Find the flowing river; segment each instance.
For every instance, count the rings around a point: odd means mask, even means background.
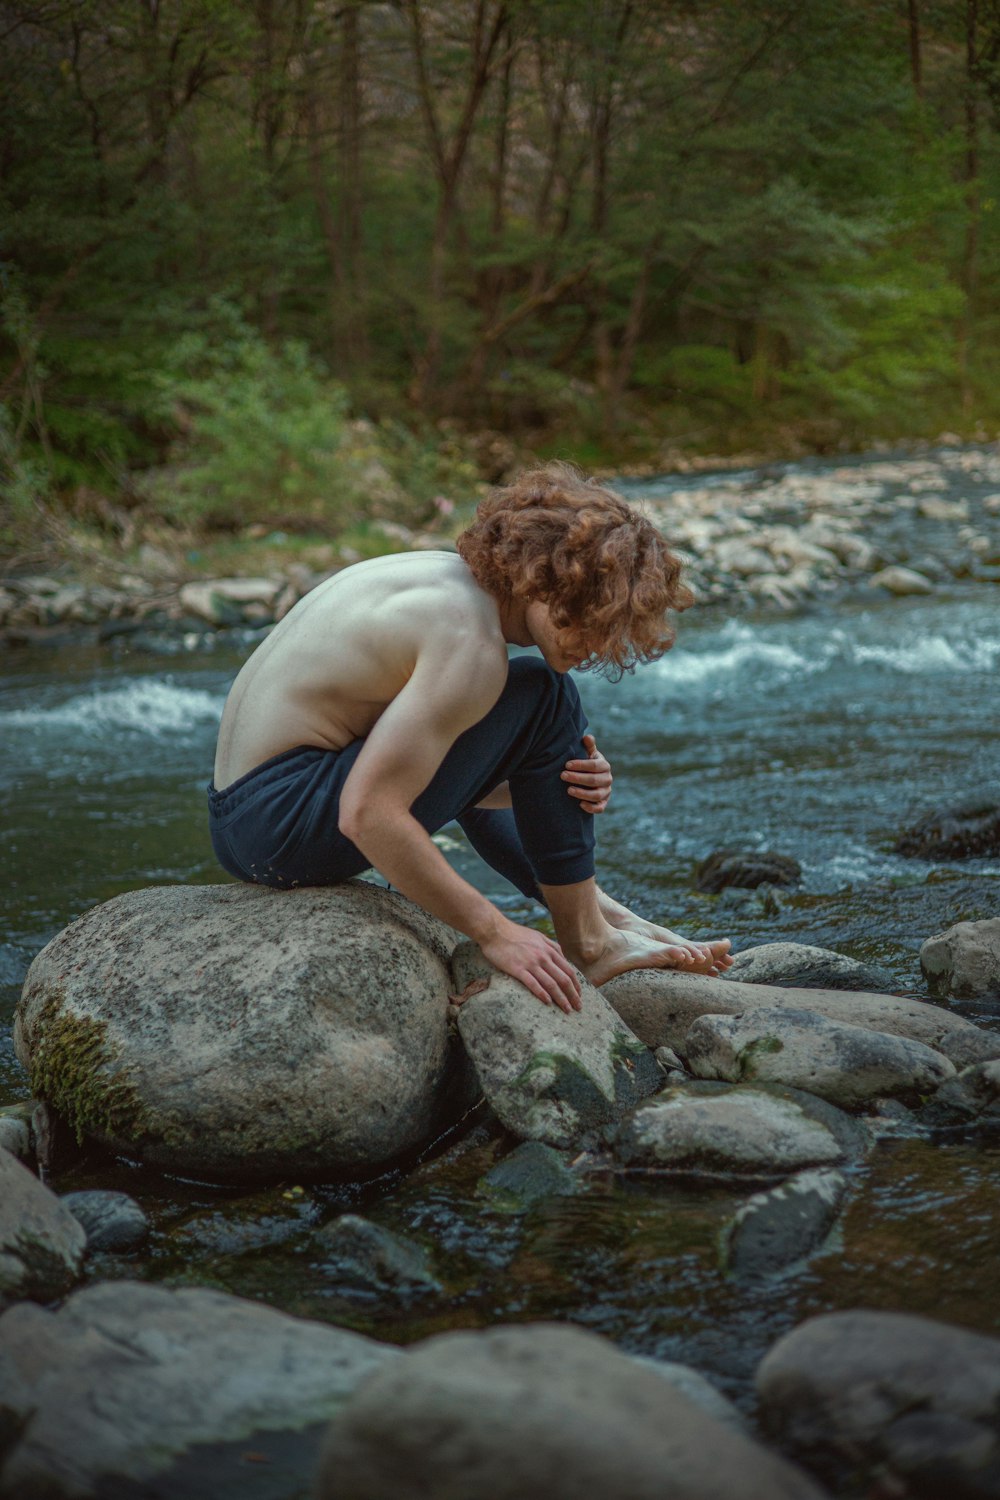
[[[1000,912],[1000,860],[929,864],[892,855],[893,837],[933,805],[982,794],[1000,782],[997,728],[1000,626],[997,585],[967,583],[920,597],[816,605],[789,615],[692,611],[670,655],[617,684],[578,678],[592,726],[617,775],[612,806],[599,825],[602,883],[641,911],[697,935],[731,935],[737,948],[782,938],[830,946],[890,969],[900,991],[923,992],[917,955],[922,940],[954,922]],[[691,1362],[745,1404],[753,1366],[777,1336],[814,1311],[853,1306],[912,1310],[984,1330],[1000,1330],[995,1264],[1000,1220],[1000,1148],[995,1136],[884,1140],[855,1175],[855,1192],[833,1243],[803,1269],[773,1284],[733,1284],[719,1274],[717,1234],[745,1193],[608,1174],[578,1197],[552,1199],[523,1217],[485,1207],[475,1184],[496,1157],[495,1140],[467,1146],[445,1142],[413,1170],[366,1184],[277,1188],[257,1193],[185,1183],[92,1154],[55,1185],[120,1187],[139,1199],[154,1224],[143,1258],[92,1260],[90,1276],[132,1275],[213,1285],[404,1342],[444,1328],[556,1316],[605,1332],[631,1351]],[[0,1104],[28,1095],[9,1037],[14,1005],[29,960],[53,934],[89,906],[141,885],[218,880],[203,818],[203,794],[225,691],[251,642],[218,639],[213,651],[169,658],[88,647],[9,653],[0,676],[0,795],[5,878],[0,896]],[[305,1232],[347,1205],[432,1247],[444,1292],[407,1307],[342,1295],[325,1277]],[[724,845],[777,850],[802,862],[803,885],[772,897],[730,892],[714,898],[693,891],[693,865]],[[448,831],[438,839],[459,868],[516,916],[539,917]],[[1000,1003],[966,1010],[981,1024],[1000,1028]]]

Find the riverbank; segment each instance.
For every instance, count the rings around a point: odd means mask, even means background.
[[[1000,453],[995,445],[941,447],[917,454],[831,460],[620,479],[619,488],[658,524],[683,557],[698,602],[783,611],[851,595],[871,598],[929,593],[966,581],[1000,584]],[[218,629],[269,627],[322,579],[363,557],[416,548],[451,547],[472,507],[441,496],[435,528],[420,531],[392,521],[373,521],[335,541],[250,526],[240,537],[172,550],[147,540],[125,556],[95,549],[46,572],[21,571],[0,580],[0,644],[19,645],[113,640],[194,650]]]

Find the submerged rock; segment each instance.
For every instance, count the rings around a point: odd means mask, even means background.
[[[64,1195],[60,1201],[72,1213],[86,1233],[86,1248],[88,1253],[102,1251],[123,1252],[137,1248],[148,1238],[150,1227],[148,1219],[139,1204],[126,1193],[108,1190],[77,1191]]]
[[[893,848],[893,852],[905,856],[931,860],[936,859],[953,860],[1000,855],[1000,802],[977,800],[931,811],[900,836]]]
[[[480,1189],[491,1201],[493,1206],[507,1212],[524,1212],[535,1204],[560,1195],[574,1195],[580,1188],[579,1180],[558,1151],[538,1141],[526,1141],[497,1163],[480,1181]]]
[[[398,1235],[359,1215],[342,1214],[323,1227],[316,1236],[323,1255],[322,1267],[337,1288],[377,1295],[395,1293],[403,1296],[440,1291],[440,1285],[430,1270],[427,1251],[415,1242]]]
[[[888,970],[856,960],[830,949],[793,942],[774,942],[743,950],[735,955],[727,977],[749,983],[854,991],[891,992],[895,987],[895,980]]]
[[[448,950],[449,930],[403,898],[359,881],[341,887],[280,892],[244,885],[154,888],[127,893],[88,913],[49,943],[29,969],[15,1021],[15,1047],[37,1094],[58,1108],[78,1130],[135,1159],[187,1174],[246,1181],[365,1175],[424,1141],[444,1119],[457,1117],[471,1100],[475,1078],[447,1030],[446,1007],[450,978],[440,952]],[[433,931],[439,952],[427,945]]]
[[[268,1497],[306,1494],[325,1425],[351,1392],[381,1365],[398,1357],[396,1350],[358,1335],[207,1289],[172,1289],[133,1282],[108,1282],[76,1292],[57,1313],[22,1304],[0,1317],[0,1429],[8,1438],[0,1464],[0,1498],[43,1494],[51,1500],[103,1500],[112,1495],[211,1496],[213,1500],[242,1500],[259,1491],[247,1464],[265,1465]]]
[[[724,1269],[737,1276],[775,1275],[810,1254],[824,1242],[834,1224],[847,1192],[847,1183],[842,1173],[828,1168],[799,1172],[775,1188],[755,1195],[742,1206],[722,1233],[722,1257]]]
[[[993,1124],[1000,1124],[1000,1061],[976,1064],[963,1070],[954,1078],[948,1081],[918,1114],[919,1123],[933,1127],[966,1125],[981,1122]]]
[[[920,965],[931,995],[940,998],[972,999],[1000,997],[1000,917],[975,922],[961,922],[926,941],[920,949]]]
[[[68,1291],[79,1275],[85,1244],[84,1230],[66,1207],[29,1169],[5,1150],[0,1149],[0,1309],[22,1298],[52,1299]],[[4,1429],[0,1408],[0,1433]]]
[[[796,884],[801,878],[801,866],[794,858],[772,851],[744,851],[732,849],[723,849],[714,852],[698,865],[695,874],[695,889],[712,895],[730,886],[752,889],[763,884],[783,886]]]
[[[635,1034],[649,1047],[670,1046],[683,1054],[686,1036],[693,1022],[701,1015],[732,1015],[764,1006],[812,1011],[833,1020],[921,1042],[948,1057],[958,1067],[1000,1056],[1000,1034],[989,1032],[936,1004],[913,998],[867,993],[771,986],[672,971],[643,970],[620,975],[602,986],[601,992]]]
[[[888,1312],[853,1310],[814,1317],[778,1341],[761,1363],[756,1376],[762,1426],[781,1446],[836,1487],[876,1481],[886,1493],[925,1500],[951,1494],[967,1500],[990,1500],[1000,1492],[1000,1340],[920,1317]]]
[[[811,1092],[841,1107],[861,1107],[880,1096],[918,1100],[955,1075],[954,1065],[939,1053],[919,1042],[831,1020],[813,1012],[773,1006],[749,1010],[734,1016],[702,1016],[693,1023],[684,1042],[688,1067],[696,1077],[736,1082],[761,1081],[780,1083]]]
[[[487,985],[461,1004],[457,1026],[489,1103],[508,1130],[524,1140],[540,1140],[557,1147],[575,1146],[596,1130],[613,1123],[662,1084],[662,1072],[652,1055],[622,1022],[599,992],[583,982],[583,1010],[569,1014],[540,1002],[524,985],[488,965],[475,945],[467,942],[457,949],[452,961],[457,992],[485,979]]]
[[[543,1324],[477,1333],[451,1333],[429,1339],[368,1380],[331,1424],[315,1491],[316,1499],[393,1500],[478,1496],[496,1500],[614,1500],[713,1500],[730,1493],[744,1500],[820,1500],[815,1483],[779,1457],[708,1414],[665,1380],[597,1335],[568,1327]]]

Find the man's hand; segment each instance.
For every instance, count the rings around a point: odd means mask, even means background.
[[[610,765],[597,748],[595,738],[588,733],[583,736],[583,744],[590,758],[569,761],[560,777],[569,784],[567,788],[569,794],[582,802],[584,810],[592,814],[602,813],[606,808],[610,799],[613,778]]]
[[[567,1014],[582,1008],[579,975],[563,954],[559,945],[540,932],[503,919],[502,925],[487,938],[480,938],[480,948],[485,958],[497,968],[517,979],[545,1004],[554,1004]]]

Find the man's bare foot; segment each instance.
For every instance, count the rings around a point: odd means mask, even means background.
[[[601,891],[598,896],[601,915],[610,927],[620,932],[628,933],[659,945],[665,945],[673,949],[680,949],[689,956],[670,966],[681,968],[685,971],[715,975],[723,973],[732,965],[733,960],[730,954],[730,939],[699,941],[688,939],[667,928],[642,918]]]
[[[599,987],[615,976],[636,969],[659,969],[704,974],[718,974],[718,963],[703,956],[698,958],[684,939],[677,943],[664,943],[642,934],[608,927],[607,942],[601,951],[592,958],[566,953],[592,985]]]

